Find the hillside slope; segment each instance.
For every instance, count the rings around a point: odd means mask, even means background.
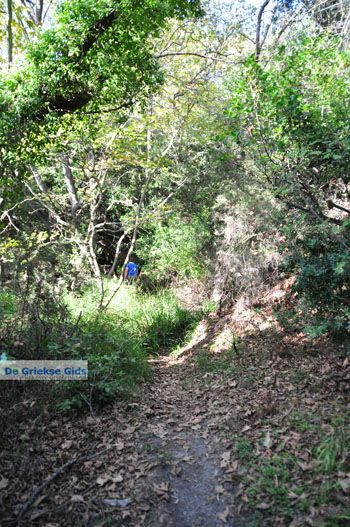
[[[145,385],[135,398],[87,415],[63,415],[52,419],[49,414],[43,415],[29,428],[25,424],[16,456],[5,451],[2,455],[2,525],[69,525],[108,526],[112,525],[193,527],[250,526],[346,526],[350,522],[349,396],[350,364],[342,349],[326,340],[310,343],[303,334],[284,330],[272,316],[272,308],[286,306],[293,300],[289,281],[284,281],[255,303],[255,309],[242,308],[243,302],[222,314],[212,313],[199,324],[190,342],[177,353],[177,357],[162,357],[152,360],[153,380]]]

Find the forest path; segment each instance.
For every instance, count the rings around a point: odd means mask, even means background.
[[[148,478],[160,498],[160,502],[148,513],[145,524],[150,527],[164,526],[175,527],[202,527],[243,526],[243,521],[239,517],[237,504],[235,500],[236,488],[231,474],[223,469],[228,469],[230,454],[225,448],[225,440],[216,433],[216,415],[208,415],[208,386],[199,379],[191,374],[192,369],[185,359],[175,360],[168,357],[163,357],[153,362],[154,377],[146,403],[143,409],[145,420],[139,432],[139,443],[148,453],[150,459],[155,465]]]
[[[35,430],[28,430],[28,424],[23,423],[21,457],[4,456],[5,479],[1,480],[8,490],[4,501],[3,526],[99,527],[239,527],[246,525],[240,514],[241,505],[236,493],[243,493],[239,484],[238,461],[233,458],[234,434],[244,426],[238,416],[240,394],[234,376],[216,372],[206,372],[199,367],[198,356],[211,344],[211,332],[199,331],[194,342],[182,350],[182,355],[176,359],[164,356],[149,361],[153,372],[153,378],[144,383],[139,393],[128,400],[120,400],[88,414],[39,415]]]
[[[81,411],[50,414],[36,411],[35,400],[26,399],[12,409],[13,432],[18,441],[0,452],[0,524],[5,527],[231,527],[242,527],[250,524],[279,527],[327,524],[328,520],[343,514],[343,505],[348,503],[348,425],[350,364],[349,357],[339,353],[339,346],[327,340],[310,343],[303,334],[283,332],[278,326],[241,337],[237,350],[231,348],[227,333],[230,320],[226,317],[209,317],[199,324],[190,343],[186,344],[177,359],[162,356],[149,361],[154,375],[140,385],[139,392],[110,404]],[[323,437],[339,448],[332,475],[317,451]],[[324,485],[332,480],[337,485],[335,494],[324,494]],[[301,510],[299,499],[314,505]],[[308,489],[299,496],[294,490],[301,488]],[[338,463],[344,463],[345,471],[339,472]],[[266,323],[254,315],[257,323]]]

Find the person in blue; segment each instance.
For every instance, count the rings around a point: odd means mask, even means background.
[[[124,279],[126,283],[133,284],[136,279],[137,276],[139,271],[138,265],[131,261],[129,261],[125,267],[124,272]]]

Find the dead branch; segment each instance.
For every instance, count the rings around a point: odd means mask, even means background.
[[[83,456],[69,461],[63,465],[58,469],[47,477],[39,486],[35,488],[30,497],[23,505],[20,510],[17,516],[17,521],[21,520],[33,504],[37,498],[48,485],[61,474],[67,470],[70,467],[79,462],[83,462],[88,461],[109,451],[110,451],[116,447],[113,446],[96,453]]]

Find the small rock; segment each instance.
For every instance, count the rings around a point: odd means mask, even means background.
[[[103,500],[104,503],[111,506],[118,506],[123,508],[129,505],[132,501],[132,499],[108,499],[108,498]]]

